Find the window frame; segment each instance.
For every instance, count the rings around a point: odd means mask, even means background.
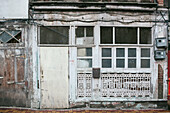
[[[38,36],[37,39],[38,37],[37,44],[39,47],[66,47],[71,46],[71,42],[72,38],[71,40],[72,29],[70,25],[39,25],[37,31]],[[40,28],[43,27],[69,27],[68,34],[68,44],[41,44],[40,41],[41,36],[40,32]]]
[[[112,63],[112,67],[110,68],[103,68],[102,65],[102,61],[103,57],[101,55],[100,61],[100,65],[101,71],[106,72],[122,72],[120,73],[125,72],[146,72],[150,73],[152,68],[152,62],[153,62],[151,58],[151,57],[153,53],[153,48],[151,47],[134,47],[130,46],[132,47],[122,46],[109,46],[105,47],[101,46],[100,49],[100,56],[102,53],[102,48],[111,48],[112,50],[112,58],[111,56]],[[150,67],[148,68],[142,68],[141,65],[141,58],[142,60],[141,53],[141,48],[146,48],[150,49],[150,57],[146,59],[150,59]],[[123,58],[125,61],[125,65],[124,63],[125,67],[123,68],[117,68],[116,65],[116,59],[117,61],[116,53],[116,49],[119,48],[124,48],[125,52],[125,57],[120,57],[121,60]],[[136,48],[136,68],[129,68],[128,65],[128,60],[129,58],[132,59],[130,58],[134,59],[134,57],[128,57],[128,49],[131,48]],[[110,57],[109,58],[110,60]]]
[[[12,31],[21,31],[17,34],[21,33],[21,38],[20,42],[16,43],[6,43],[2,42],[0,43],[0,47],[6,47],[7,46],[16,47],[20,46],[18,47],[23,47],[25,43],[25,31],[24,33],[25,29],[23,28],[16,28],[13,30],[9,30]],[[8,29],[2,28],[1,27],[0,31],[3,31],[0,33],[7,32],[8,32]],[[9,32],[8,34],[10,35]],[[12,35],[12,37],[13,37],[13,36]]]
[[[106,59],[106,60],[111,60],[111,69],[113,67],[113,59],[112,58],[113,57],[113,51],[112,48],[109,48],[109,47],[104,47],[104,48],[101,48],[101,60],[105,60]],[[111,49],[111,57],[104,57],[102,56],[102,49]],[[101,63],[101,68],[107,68],[107,67],[103,67],[102,63]],[[101,62],[102,62],[102,61]]]
[[[78,72],[78,73],[85,72],[91,73],[93,66],[94,55],[93,52],[93,50],[94,52],[93,47],[76,47],[76,54],[77,58],[76,56],[77,65],[76,68]],[[92,67],[88,67],[82,68],[84,67],[78,67],[78,59],[91,59],[92,61]],[[92,50],[92,56],[78,56],[78,48],[91,48]]]
[[[151,56],[153,56],[153,27],[149,26],[108,26],[110,25],[106,26],[107,27],[113,27],[113,44],[101,44],[101,38],[100,36],[99,43],[99,47],[100,55],[102,54],[102,48],[112,48],[112,67],[110,68],[102,68],[102,56],[100,56],[100,62],[101,73],[115,73],[113,72],[122,73],[137,73],[135,72],[140,73],[152,73],[153,65],[153,61],[155,60],[151,59]],[[137,27],[137,44],[115,44],[115,27]],[[141,66],[141,56],[140,58],[141,52],[141,48],[150,48],[150,68],[143,68],[139,67]],[[116,68],[116,48],[125,48],[125,68]],[[139,35],[140,31],[139,32],[140,28],[150,28],[151,30],[151,43],[149,44],[140,44],[140,33]],[[127,51],[128,53],[128,48],[136,48],[136,68],[128,68],[128,56]],[[106,27],[104,26],[99,26],[102,27]]]
[[[74,40],[74,44],[78,47],[91,47],[95,45],[95,41],[94,28],[96,26],[91,25],[87,25],[83,26],[79,25],[75,25],[77,26],[74,26],[74,35],[75,33],[74,37],[75,36]],[[77,44],[76,30],[78,27],[85,27],[83,28],[89,27],[93,27],[93,37],[90,36],[90,38],[93,38],[93,44]],[[77,37],[80,38],[87,38],[87,29],[84,29],[84,37]]]
[[[142,68],[141,61],[143,59],[149,59],[150,61],[150,69],[152,65],[151,66],[152,62],[151,59],[152,61],[151,56],[152,56],[151,51],[152,53],[151,48],[146,47],[143,49],[150,49],[150,56],[148,57],[143,57],[141,56],[142,50],[142,48],[140,48],[140,57],[139,55],[140,59],[140,67],[141,69],[145,69],[147,68]]]
[[[113,43],[111,44],[102,44],[101,41],[101,37],[100,35],[99,44],[101,46],[106,45],[110,46],[108,45],[112,46],[116,46],[118,45],[125,46],[153,46],[153,35],[152,37],[153,32],[152,34],[153,30],[152,29],[154,29],[150,26],[100,26],[100,28],[103,27],[113,27]],[[121,27],[130,28],[134,27],[137,28],[137,44],[116,44],[115,41],[116,37],[115,36],[116,32],[115,34],[115,28],[117,27]],[[151,44],[140,44],[140,28],[151,28],[151,40]],[[100,31],[101,33],[101,30]]]

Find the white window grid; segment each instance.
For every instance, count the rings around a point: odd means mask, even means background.
[[[107,60],[111,60],[111,61],[112,62],[112,60],[113,60],[112,57],[113,53],[112,55],[112,48],[107,47],[109,48],[104,47],[106,48],[103,49],[111,49],[111,56],[109,57],[102,57],[102,52],[101,54],[102,60],[106,60],[105,59]],[[113,63],[111,63],[111,68],[112,66],[112,64]],[[101,60],[101,62],[102,62],[102,61]],[[102,66],[101,65],[101,67],[102,67]]]
[[[132,71],[147,69],[145,70],[150,70],[152,68],[151,65],[152,63],[151,58],[149,58],[151,57],[152,53],[152,47],[134,47],[136,46],[131,47],[123,46],[119,47],[121,46],[117,47],[113,46],[113,47],[111,46],[109,47],[100,47],[100,52],[101,56],[100,60],[101,58],[100,64],[100,68],[103,70],[107,70],[105,71],[113,70],[111,71],[116,70],[125,70],[123,71],[130,70],[134,70]],[[102,48],[111,48],[112,52],[112,55],[111,56],[113,57],[102,57]],[[102,68],[102,59],[109,59],[111,58],[112,61],[111,68]],[[141,59],[150,59],[150,68],[141,68]],[[124,48],[125,50],[125,57],[116,57],[116,49],[118,48]],[[150,49],[150,56],[150,57],[146,57],[141,57],[141,50],[142,48],[146,48]],[[123,68],[117,68],[116,65],[116,59],[124,59],[125,61],[125,67]],[[128,59],[136,59],[136,68],[128,68]],[[136,48],[136,57],[128,57],[128,49],[131,48]]]
[[[76,26],[75,29],[74,34],[75,32],[75,42],[74,42],[76,46],[81,46],[79,47],[83,46],[85,47],[88,46],[93,46],[94,44],[94,26]],[[85,38],[83,39],[89,38],[93,38],[93,43],[91,44],[86,45],[84,44],[77,44],[77,40],[80,38]],[[79,27],[84,27],[84,36],[82,37],[77,37],[76,34],[76,29]],[[93,27],[93,36],[87,36],[87,27]]]
[[[151,67],[151,62],[152,64],[151,59],[151,51],[152,53],[151,48],[146,47],[144,48],[140,48],[140,62],[139,60],[140,64],[140,68],[144,69],[141,67],[141,60],[144,59],[150,60],[150,69]],[[141,50],[143,49],[150,49],[150,56],[148,57],[142,57],[141,54],[142,53]]]
[[[77,53],[79,48],[85,48],[83,49],[88,48],[92,48],[92,56],[78,56],[78,53],[77,56],[77,64],[78,62],[79,59],[85,59],[83,60],[90,59],[92,60],[92,67],[82,68],[83,67],[78,67],[78,65],[77,65],[77,69],[80,70],[86,71],[86,69],[89,70],[90,69],[91,70],[93,66],[93,48],[91,47],[77,47]]]

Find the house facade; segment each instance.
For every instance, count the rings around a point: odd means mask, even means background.
[[[2,92],[0,105],[5,106],[19,106],[35,108],[72,108],[76,107],[81,108],[85,107],[96,108],[101,108],[101,107],[118,109],[123,108],[145,109],[154,108],[166,108],[168,98],[168,83],[167,85],[168,76],[168,7],[165,6],[163,1],[141,0],[62,0],[58,1],[54,0],[31,0],[29,3],[29,15],[27,19],[2,19],[1,24],[0,39],[1,45],[0,50],[0,61],[1,91]]]

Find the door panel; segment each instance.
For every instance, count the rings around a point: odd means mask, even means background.
[[[41,47],[40,49],[41,73],[41,108],[67,108],[68,106],[68,47]]]

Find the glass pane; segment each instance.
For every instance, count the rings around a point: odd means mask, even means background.
[[[76,38],[76,44],[81,45],[94,44],[94,38],[92,37],[83,37],[81,38]]]
[[[101,27],[101,31],[100,29],[101,33],[101,40],[100,38],[101,44],[113,44],[113,28],[111,27]]]
[[[102,59],[102,67],[105,68],[111,68],[111,64],[112,60],[110,59]]]
[[[77,55],[80,57],[88,56],[92,56],[92,48],[78,48],[77,51]]]
[[[7,43],[18,43],[22,41],[21,31],[20,33],[19,31],[18,35],[17,33],[14,40],[14,38],[8,41]]]
[[[47,27],[40,27],[40,44],[68,44],[69,38],[69,27],[49,27],[45,26]]]
[[[116,57],[125,57],[125,52],[124,48],[116,48]]]
[[[150,59],[141,59],[141,68],[150,68]]]
[[[136,68],[136,59],[128,59],[128,68]]]
[[[136,48],[128,48],[128,57],[136,57]]]
[[[78,66],[76,67],[81,68],[91,68],[92,66],[92,59],[78,59],[77,64]]]
[[[102,48],[102,57],[111,57],[112,51],[111,53],[111,48]]]
[[[11,30],[6,31],[11,34],[11,35],[15,37],[15,36],[21,32],[20,30],[15,30],[13,31]]]
[[[150,49],[148,48],[141,48],[141,57],[150,57]]]
[[[125,66],[125,60],[123,59],[117,59],[116,62],[116,67],[119,68],[124,68]]]
[[[6,32],[2,32],[4,33],[0,34],[0,41],[6,43],[12,39],[13,37],[7,33]]]
[[[151,44],[151,28],[140,28],[140,44]]]
[[[86,37],[93,37],[93,27],[86,27]]]
[[[76,37],[84,37],[85,36],[84,33],[84,27],[77,27],[76,32]]]
[[[115,38],[116,38],[115,43],[118,44],[137,44],[137,28],[133,27],[134,28],[126,27],[128,28],[124,27],[116,27],[115,30],[115,35],[116,33]]]

